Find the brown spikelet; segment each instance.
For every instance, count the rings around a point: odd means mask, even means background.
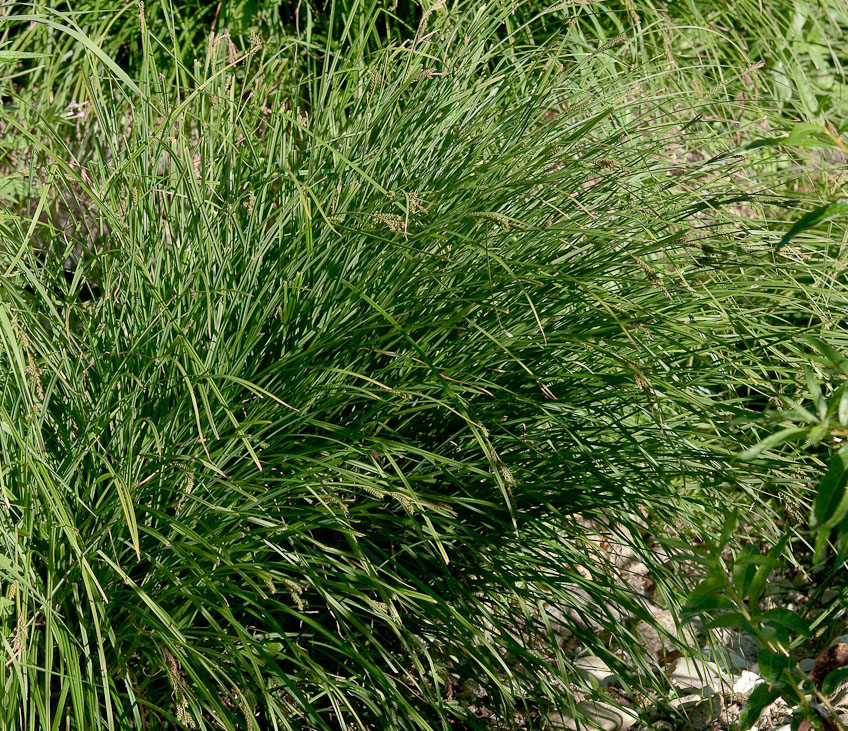
[[[628,38],[625,33],[622,33],[602,43],[598,48],[598,52],[600,52],[621,46],[627,43]]]
[[[165,668],[172,690],[172,699],[175,705],[177,721],[184,726],[193,729],[197,727],[189,711],[190,704],[186,695],[187,685],[178,660],[166,649],[162,648],[162,653],[165,660]]]
[[[405,232],[406,228],[406,222],[404,218],[396,214],[379,213],[374,214],[374,218],[388,227],[390,231],[397,232]]]

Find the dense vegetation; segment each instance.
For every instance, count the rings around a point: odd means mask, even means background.
[[[575,673],[557,638],[570,631],[645,692],[664,685],[616,608],[647,617],[643,606],[593,541],[588,525],[604,526],[651,565],[667,606],[676,607],[687,583],[656,557],[655,545],[711,536],[734,505],[748,534],[767,539],[806,513],[811,482],[827,452],[820,433],[743,463],[732,456],[769,433],[771,411],[804,397],[804,372],[841,386],[808,337],[847,353],[844,219],[820,215],[780,248],[781,239],[804,213],[846,196],[848,9],[840,0],[531,3],[515,2],[156,2],[138,5],[82,0],[65,5],[0,4],[0,538],[0,727],[28,729],[487,728],[455,695],[469,678],[482,687],[498,724],[534,724],[548,709],[572,706]],[[588,613],[604,632],[579,620]]]

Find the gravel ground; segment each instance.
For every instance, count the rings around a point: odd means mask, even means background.
[[[672,613],[661,607],[649,569],[633,549],[601,539],[601,543],[625,582],[643,597],[655,624],[680,640],[676,644],[648,622],[640,621],[634,627],[650,656],[656,659],[658,669],[668,677],[670,690],[667,697],[658,699],[626,692],[615,673],[602,659],[591,655],[566,635],[561,646],[571,657],[585,684],[572,686],[581,713],[595,722],[597,726],[582,724],[571,717],[555,713],[532,719],[519,719],[526,728],[539,728],[557,731],[597,728],[613,731],[727,731],[735,728],[749,695],[762,680],[757,662],[758,645],[755,638],[735,629],[717,629],[706,635],[696,623],[679,629]],[[841,600],[838,588],[823,588],[808,574],[797,568],[794,574],[775,574],[765,593],[763,604],[765,609],[784,607],[796,611],[809,621],[822,613],[828,605]],[[838,648],[848,661],[848,636],[844,618],[836,622],[824,622],[816,635],[792,653],[804,672],[810,673],[827,648]],[[790,731],[792,710],[780,699],[765,709],[753,731]],[[497,718],[486,709],[485,700],[473,683],[466,683],[460,691],[474,714],[493,728],[501,726]],[[843,724],[848,720],[848,686],[847,682],[829,698],[836,710],[844,710]],[[598,628],[590,617],[577,617],[573,610],[563,612],[591,627]],[[584,691],[587,684],[597,690],[590,696]],[[601,534],[600,526],[587,526],[597,530]],[[673,564],[680,571],[680,561]],[[550,614],[558,615],[555,606]]]

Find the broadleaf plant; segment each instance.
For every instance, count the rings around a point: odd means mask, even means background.
[[[800,533],[798,528],[787,532],[764,554],[757,545],[747,544],[733,550],[728,546],[738,517],[731,515],[726,519],[718,544],[707,544],[709,549],[697,555],[708,574],[690,593],[683,608],[686,619],[701,618],[706,629],[733,627],[750,633],[761,646],[757,658],[761,682],[749,696],[739,722],[741,729],[751,729],[767,706],[780,698],[793,708],[793,729],[843,728],[828,698],[848,676],[848,668],[838,666],[848,663],[848,653],[828,662],[837,665],[818,685],[812,683],[790,654],[790,648],[813,637],[813,629],[797,611],[783,607],[762,609],[761,601],[766,585],[775,571],[788,566],[787,544]],[[848,446],[832,449],[825,474],[816,487],[807,529],[814,541],[813,564],[820,564],[827,559],[830,549],[834,546],[837,569],[848,561],[845,536],[848,531]],[[799,403],[789,401],[790,408],[778,415],[783,428],[740,453],[739,460],[752,460],[793,440],[805,440],[813,446],[828,436],[835,436],[838,445],[846,425],[843,411],[844,383],[828,389],[829,397],[808,369],[806,381],[809,397],[817,407],[818,424]],[[833,348],[818,340],[812,341],[833,371],[844,375],[847,360]],[[836,543],[830,542],[835,528],[837,532]]]

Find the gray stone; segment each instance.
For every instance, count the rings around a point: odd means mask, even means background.
[[[816,662],[816,658],[805,658],[800,661],[798,665],[799,669],[804,673],[807,674],[812,671],[814,667]]]
[[[613,706],[602,702],[588,701],[582,701],[576,705],[579,712],[606,731],[626,731],[638,722],[638,716],[631,711]],[[591,728],[591,725],[581,724],[585,728]]]
[[[654,580],[651,576],[649,567],[643,562],[636,560],[628,561],[620,568],[619,573],[621,580],[629,586],[635,592],[643,597],[647,597],[652,593],[655,586]]]
[[[720,668],[725,668],[734,673],[739,673],[750,668],[750,663],[742,656],[723,647],[706,647],[704,650],[705,657],[709,660],[717,664]]]
[[[612,603],[606,603],[602,606],[592,599],[586,591],[576,586],[570,594],[575,600],[574,605],[560,604],[556,606],[546,604],[545,609],[555,634],[565,637],[570,636],[575,628],[587,629],[597,633],[605,633],[604,625],[627,623],[633,619],[633,614]]]
[[[574,604],[561,603],[555,606],[550,604],[545,604],[545,611],[551,624],[551,629],[558,635],[563,638],[571,636],[575,628],[587,629],[600,634],[605,634],[604,625],[617,624],[626,624],[633,621],[634,617],[632,613],[613,603],[606,602],[599,606],[598,601],[592,598],[586,590],[575,586],[571,593]]]
[[[572,717],[558,712],[553,712],[547,714],[544,718],[542,724],[542,728],[548,731],[574,731],[577,729],[576,722]]]
[[[638,722],[638,716],[633,712],[627,709],[621,709],[606,703],[594,701],[582,701],[576,705],[577,714],[584,717],[587,721],[580,721],[567,715],[559,713],[549,714],[545,719],[545,728],[557,731],[584,731],[595,730],[599,728],[605,731],[626,731]]]
[[[681,710],[686,710],[702,702],[704,699],[700,694],[689,694],[672,700],[669,702],[669,706]]]
[[[844,708],[848,703],[848,682],[843,682],[831,696],[830,700],[833,706],[839,708]]]
[[[680,710],[687,719],[689,727],[694,731],[704,731],[712,726],[713,722],[719,717],[724,709],[723,699],[721,695],[714,695],[706,699],[697,694],[693,694],[671,701],[670,705]]]
[[[684,625],[679,631],[673,615],[668,610],[652,607],[651,613],[654,620],[662,631],[660,631],[644,620],[638,622],[635,627],[636,631],[641,637],[646,647],[653,655],[659,659],[677,648],[672,638],[677,638],[684,646],[697,647],[697,633],[692,625]]]
[[[488,696],[488,692],[475,680],[470,678],[463,682],[460,693],[461,693],[462,697],[474,702],[480,702]]]
[[[616,677],[607,664],[599,657],[589,655],[577,659],[574,664],[576,671],[586,680],[592,685],[597,688],[605,688],[616,681]]]
[[[760,648],[757,640],[753,635],[730,628],[719,628],[712,631],[713,644],[723,646],[728,650],[743,657],[749,662],[755,662]]]
[[[680,690],[689,691],[708,697],[730,689],[733,685],[733,679],[723,674],[718,666],[713,663],[690,658],[679,658],[672,666],[669,673],[670,682]]]
[[[828,588],[822,593],[821,600],[822,604],[827,605],[832,602],[840,596],[840,591],[832,588]]]

